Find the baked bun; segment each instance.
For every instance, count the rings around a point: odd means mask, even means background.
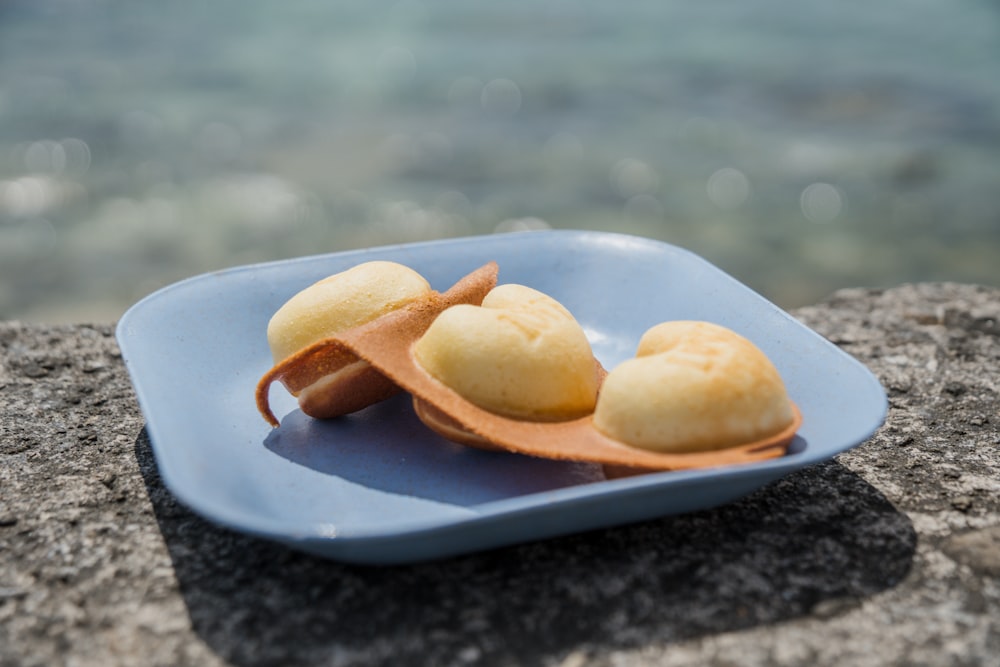
[[[441,313],[414,346],[413,355],[418,364],[433,377],[473,404],[498,415],[532,421],[558,421],[576,418],[593,411],[599,382],[591,347],[582,329],[568,310],[553,298],[523,285],[507,284],[494,288],[484,299],[481,306],[457,305]]]
[[[331,418],[351,413],[385,399],[400,391],[397,384],[357,355],[325,343],[348,332],[366,331],[392,317],[402,320],[403,325],[423,321],[458,303],[479,303],[496,282],[497,266],[492,262],[464,277],[443,294],[433,291],[425,279],[408,267],[393,262],[376,261],[363,264],[320,281],[292,297],[271,319],[267,333],[275,365],[257,382],[256,399],[259,411],[275,427],[279,423],[269,406],[269,387],[275,381],[280,381],[297,400],[302,412],[316,418]]]
[[[787,429],[797,418],[779,373],[763,352],[745,338],[724,327],[706,322],[674,321],[660,324],[647,331],[641,338],[635,358],[625,361],[610,371],[604,381],[593,417],[593,427],[608,437],[634,447],[665,453],[681,453],[723,449],[763,439]]]
[[[430,285],[419,273],[401,264],[387,261],[370,261],[323,279],[294,295],[272,317],[267,328],[267,337],[274,361],[277,363],[313,343],[365,323],[422,297],[431,291]]]

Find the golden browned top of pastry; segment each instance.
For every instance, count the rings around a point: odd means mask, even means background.
[[[598,381],[591,347],[581,327],[566,308],[548,295],[523,285],[505,284],[495,288],[484,299],[481,306],[457,305],[442,312],[414,346],[413,353],[418,363],[435,378],[476,405],[498,414],[521,419],[548,421],[571,419],[592,412],[596,400]]]
[[[267,336],[274,361],[278,362],[314,342],[368,322],[386,313],[421,298],[431,291],[430,285],[419,273],[401,264],[387,261],[369,261],[320,280],[294,295],[272,316],[267,329]]]
[[[647,331],[641,339],[635,358],[625,361],[610,371],[604,381],[594,416],[594,426],[604,434],[635,447],[665,452],[684,452],[720,449],[752,441],[781,431],[793,421],[793,410],[780,375],[766,355],[747,339],[724,327],[706,322],[674,321],[660,324]]]

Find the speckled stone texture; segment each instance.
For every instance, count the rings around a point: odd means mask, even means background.
[[[882,291],[848,290],[794,314],[873,369],[890,394],[888,422],[869,442],[834,460],[794,474],[744,499],[717,509],[426,564],[371,569],[321,560],[212,526],[176,503],[158,477],[135,399],[109,326],[0,325],[0,665],[563,665],[1000,665],[1000,290],[966,285],[922,284]]]

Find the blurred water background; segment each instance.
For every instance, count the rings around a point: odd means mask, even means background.
[[[225,0],[0,0],[0,319],[52,321],[114,320],[136,299],[179,278],[239,264],[384,244],[547,227],[623,231],[689,247],[786,308],[815,301],[839,286],[885,286],[911,280],[1000,281],[1000,6],[995,0],[798,0],[729,0],[533,1]]]

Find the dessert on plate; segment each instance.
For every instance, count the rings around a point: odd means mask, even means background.
[[[317,300],[334,314],[316,318],[309,336],[284,332],[297,321],[294,308],[278,319],[278,357],[290,353],[260,380],[257,392],[258,407],[271,424],[278,424],[268,405],[268,388],[277,379],[298,396],[303,412],[318,417],[340,416],[364,407],[401,389],[411,393],[417,417],[440,435],[466,445],[553,459],[601,463],[609,477],[653,471],[735,464],[780,456],[786,451],[802,420],[790,399],[776,367],[751,341],[718,324],[673,320],[650,328],[641,338],[635,356],[607,372],[595,358],[581,326],[560,302],[528,286],[509,284],[496,287],[497,267],[492,262],[467,276],[441,295],[403,271],[393,268],[393,289],[364,291],[365,316],[352,321],[324,298]],[[396,302],[384,294],[401,295]]]
[[[297,398],[301,411],[314,418],[331,418],[354,412],[391,396],[401,390],[396,384],[364,360],[351,353],[337,352],[323,345],[323,341],[350,331],[361,329],[392,315],[405,321],[435,316],[449,306],[466,303],[479,303],[496,282],[497,266],[490,263],[469,274],[444,293],[434,291],[422,276],[406,266],[394,262],[375,261],[364,263],[319,281],[291,297],[272,317],[267,328],[267,337],[275,365],[259,380],[256,391],[257,408],[270,424],[277,427],[278,421],[269,407],[269,391],[273,382],[279,381]]]

